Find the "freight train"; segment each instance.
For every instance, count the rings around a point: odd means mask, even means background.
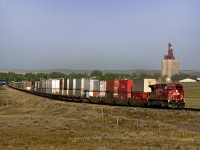
[[[33,83],[28,81],[16,82],[10,82],[9,85],[11,87],[34,94],[42,96],[47,97],[69,101],[82,102],[87,102],[99,104],[121,105],[126,106],[136,106],[153,107],[157,106],[161,107],[178,108],[185,108],[184,93],[183,86],[180,84],[176,84],[172,83],[168,84],[157,84],[155,79],[136,79],[132,80],[118,79],[111,80],[101,81],[94,79],[87,79],[84,78],[80,79],[52,79],[36,81],[34,85]]]

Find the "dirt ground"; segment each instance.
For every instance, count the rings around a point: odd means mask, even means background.
[[[167,150],[181,149],[196,150],[200,150],[200,112],[187,111],[183,110],[154,109],[127,107],[110,106],[81,103],[63,102],[40,97],[25,93],[3,86],[0,90],[0,149],[18,149],[41,150],[45,149],[52,150],[106,150],[129,150],[133,149],[148,150],[158,150],[162,149]],[[187,97],[187,106],[200,106],[199,97]],[[190,87],[187,87],[186,93],[190,93]]]

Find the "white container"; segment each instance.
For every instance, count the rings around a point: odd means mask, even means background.
[[[133,82],[133,86],[132,91],[135,92],[140,92],[144,93],[151,92],[151,88],[148,86],[151,85],[156,84],[156,79],[134,79]]]
[[[52,84],[51,87],[53,89],[59,89],[60,87],[60,80],[58,79],[51,79]]]
[[[25,87],[25,90],[30,91],[31,91],[31,87]]]
[[[46,88],[46,80],[42,80],[40,81],[41,83],[41,88]]]
[[[98,88],[100,88],[99,84],[99,80],[95,80],[91,79],[90,82],[90,90],[88,91],[99,91],[100,89]]]
[[[106,90],[106,81],[100,81],[100,92],[105,92]],[[101,94],[100,93],[100,95],[101,95]]]
[[[86,92],[86,97],[88,98],[93,97],[93,92]]]
[[[99,95],[99,97],[106,97],[106,92],[101,92],[100,90]]]
[[[67,90],[69,90],[69,79],[67,79],[66,91]]]
[[[59,88],[52,88],[51,90],[52,94],[59,94]]]

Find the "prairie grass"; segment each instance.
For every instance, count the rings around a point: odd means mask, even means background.
[[[5,87],[0,91],[0,149],[23,149],[34,150],[38,149],[61,150],[72,149],[89,150],[122,150],[126,149],[157,150],[192,149],[197,150],[200,146],[200,112],[196,112],[180,110],[156,109],[112,106],[100,105],[94,105],[82,103],[61,102],[28,94]],[[188,105],[192,105],[194,103],[189,99],[198,98],[198,91],[195,91],[196,95],[188,94],[191,91],[198,89],[193,86],[186,86],[186,92]],[[3,108],[1,105],[3,103]]]

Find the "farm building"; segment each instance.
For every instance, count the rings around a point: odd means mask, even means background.
[[[187,83],[185,82],[189,83],[192,82],[196,82],[198,81],[188,78],[178,81],[180,82],[184,83],[182,82]]]

